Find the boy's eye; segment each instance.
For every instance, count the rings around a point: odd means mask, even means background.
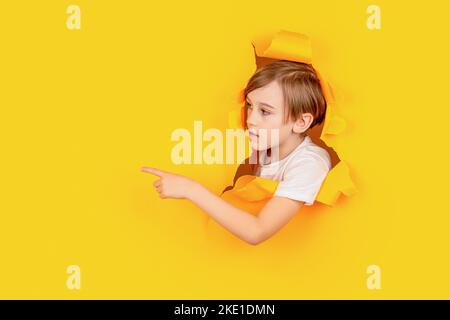
[[[262,115],[268,115],[272,113],[264,109],[261,109],[260,107],[259,111],[260,111]],[[247,102],[245,102],[245,107],[247,110],[251,110],[254,108]]]

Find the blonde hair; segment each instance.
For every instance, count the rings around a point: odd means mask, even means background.
[[[247,129],[246,119],[247,115],[247,102],[246,104],[247,95],[254,90],[265,86],[275,80],[282,88],[284,102],[285,122],[289,119],[298,119],[304,113],[311,113],[313,116],[313,121],[309,128],[319,125],[324,121],[327,105],[325,97],[323,95],[319,77],[311,64],[284,60],[279,60],[266,65],[256,70],[256,71],[249,80],[245,88],[242,92],[243,103],[245,103],[245,109],[243,113],[243,126]]]

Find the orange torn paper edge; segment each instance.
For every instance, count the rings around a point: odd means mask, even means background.
[[[273,37],[269,46],[265,47],[257,43],[253,42],[257,56],[281,60],[288,60],[312,64],[312,55],[311,42],[309,37],[305,35],[293,32],[285,31],[280,31]],[[333,207],[340,195],[350,196],[357,192],[355,185],[351,179],[349,167],[345,161],[342,160],[330,170],[319,191],[315,201],[317,201]],[[278,185],[277,181],[270,180],[254,176],[246,175],[239,178],[236,182],[234,188],[225,192],[224,194],[232,194],[243,200],[253,202],[271,198]],[[338,135],[344,131],[346,127],[346,120],[336,114],[334,110],[335,100],[331,87],[320,72],[315,68],[320,80],[324,96],[327,102],[327,109],[320,139],[325,142],[328,146],[334,148],[331,137]],[[228,125],[233,128],[243,128],[242,117],[243,108],[241,106],[239,109],[230,111]]]

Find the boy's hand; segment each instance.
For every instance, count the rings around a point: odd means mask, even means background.
[[[193,190],[193,189],[196,184],[196,182],[184,176],[168,172],[154,168],[150,167],[142,167],[141,171],[153,174],[161,178],[156,180],[153,184],[156,189],[159,193],[161,198],[171,198],[182,199],[188,197],[188,192]]]

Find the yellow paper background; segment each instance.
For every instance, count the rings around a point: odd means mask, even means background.
[[[1,135],[0,268],[0,298],[143,298],[154,299],[235,298],[267,299],[338,298],[450,298],[449,232],[447,124],[450,115],[448,99],[449,50],[446,43],[448,6],[442,1],[429,1],[426,6],[390,1],[377,1],[382,13],[382,30],[368,30],[366,24],[368,1],[239,1],[121,2],[81,1],[5,1],[0,12]],[[226,129],[228,114],[236,102],[236,95],[255,68],[251,40],[282,29],[308,34],[312,38],[313,58],[343,101],[336,111],[347,120],[347,128],[334,143],[350,168],[359,192],[350,198],[341,198],[332,209],[322,204],[299,213],[281,232],[260,246],[240,245],[223,246],[219,232],[210,237],[205,233],[206,215],[186,200],[160,200],[151,183],[156,179],[138,170],[144,164],[194,177],[219,194],[232,180],[236,165],[172,165],[170,133],[178,127],[193,131],[193,120],[202,120],[204,128]],[[66,266],[74,264],[81,267],[82,290],[67,290]],[[71,4],[80,5],[82,30],[66,29],[66,7]],[[382,289],[368,290],[366,267],[373,264],[381,266]]]

